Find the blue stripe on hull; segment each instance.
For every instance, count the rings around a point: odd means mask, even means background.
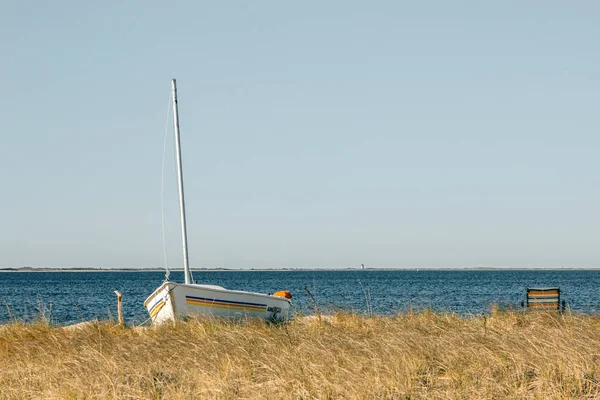
[[[266,307],[266,304],[255,303],[245,302],[234,301],[224,300],[212,298],[206,298],[194,296],[186,296],[186,299],[201,300],[205,301],[214,302],[225,303],[235,305],[246,305],[255,306]]]

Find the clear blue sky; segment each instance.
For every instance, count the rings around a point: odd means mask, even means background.
[[[595,1],[409,2],[310,1],[306,2],[142,2],[19,2],[4,3],[0,17],[0,116],[0,267],[51,266],[149,267],[163,265],[160,201],[161,154],[171,77],[178,79],[191,266],[199,267],[345,267],[362,263],[374,267],[600,267],[600,51],[600,3]],[[171,140],[168,155],[167,228],[170,265],[181,265],[175,175]]]

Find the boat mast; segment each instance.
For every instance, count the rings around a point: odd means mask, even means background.
[[[179,193],[179,202],[182,236],[185,284],[189,284],[193,283],[189,267],[188,255],[187,238],[184,195],[183,180],[182,164],[180,140],[178,108],[177,95],[176,80],[172,78],[172,94],[174,117],[174,131],[176,152],[178,185]]]

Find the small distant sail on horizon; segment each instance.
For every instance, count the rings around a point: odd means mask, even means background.
[[[364,270],[365,268],[364,264],[361,264],[361,270]]]

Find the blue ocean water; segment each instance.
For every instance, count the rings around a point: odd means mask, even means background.
[[[498,305],[502,308],[520,308],[520,302],[524,299],[526,287],[545,286],[560,286],[565,299],[573,312],[595,314],[600,312],[600,271],[586,270],[513,270],[491,271],[425,270],[387,271],[375,270],[303,271],[237,271],[195,272],[195,278],[202,283],[219,285],[225,288],[270,293],[284,289],[293,292],[294,311],[304,314],[312,313],[312,303],[303,286],[315,294],[320,310],[327,312],[338,310],[366,312],[369,294],[373,313],[386,315],[428,308],[438,311],[450,311],[462,314],[477,314],[490,311],[491,305]],[[0,273],[0,323],[9,321],[8,305],[14,318],[23,321],[32,321],[44,314],[55,323],[68,324],[96,318],[109,319],[111,315],[116,317],[116,298],[114,290],[123,292],[124,317],[127,321],[139,323],[148,318],[142,302],[164,281],[164,272],[104,272],[20,272]],[[172,272],[171,280],[183,282],[182,272]]]

